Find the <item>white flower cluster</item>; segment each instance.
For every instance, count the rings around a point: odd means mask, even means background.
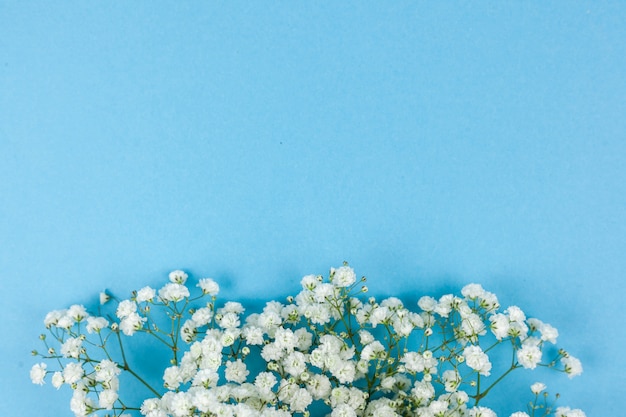
[[[496,412],[480,404],[492,388],[510,372],[520,368],[533,369],[540,365],[557,368],[572,377],[582,372],[580,361],[561,349],[555,357],[546,360],[544,345],[557,343],[558,330],[537,319],[527,318],[520,308],[512,306],[501,312],[497,297],[477,284],[466,285],[459,296],[448,294],[437,299],[427,296],[420,298],[414,311],[406,307],[400,299],[392,297],[379,301],[362,296],[367,290],[348,264],[330,271],[329,279],[312,275],[301,278],[301,292],[283,302],[269,301],[259,313],[246,314],[243,305],[233,301],[217,304],[218,284],[210,278],[199,279],[200,295],[192,297],[187,274],[178,270],[169,274],[170,281],[159,290],[146,287],[134,292],[132,297],[118,302],[113,317],[91,316],[82,305],[49,313],[43,322],[60,346],[58,353],[41,335],[48,352],[38,355],[62,365],[59,371],[49,372],[44,361],[31,368],[31,380],[42,385],[49,373],[54,387],[69,384],[74,391],[69,407],[79,417],[101,412],[120,416],[139,412],[146,417],[249,417],[280,417],[316,415],[334,417],[494,417]],[[137,332],[153,336],[171,350],[171,363],[163,370],[163,388],[156,389],[130,366],[124,351],[124,340]],[[150,389],[155,397],[145,399],[140,406],[130,407],[121,397],[118,375],[128,373]],[[513,363],[504,367],[492,362],[487,352],[498,349],[513,349]],[[584,417],[583,411],[560,407],[553,412],[556,417]],[[537,383],[530,388],[537,397],[545,390],[545,385]],[[511,417],[530,416],[524,412],[516,412]],[[165,311],[165,316],[157,316],[156,311]]]

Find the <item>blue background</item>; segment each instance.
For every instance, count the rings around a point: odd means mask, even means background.
[[[459,289],[467,282],[479,282],[499,296],[503,306],[514,304],[560,329],[559,343],[583,361],[584,375],[571,381],[562,375],[521,377],[519,398],[531,398],[526,384],[539,379],[563,395],[561,405],[584,408],[588,416],[619,415],[623,407],[616,394],[626,391],[623,319],[626,269],[626,10],[624,2],[556,2],[210,2],[88,2],[1,2],[0,7],[0,250],[2,363],[0,415],[69,416],[69,392],[31,385],[28,376],[45,312],[77,303],[92,305],[103,288],[123,297],[145,285],[160,286],[169,270],[183,268],[196,278],[210,276],[222,283],[226,297],[250,300],[281,297],[296,290],[301,275],[324,272],[346,260],[369,281],[371,294],[410,297]],[[488,403],[504,416],[524,405],[504,400]]]

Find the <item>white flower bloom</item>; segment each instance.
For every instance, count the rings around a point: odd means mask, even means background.
[[[82,389],[84,388],[80,386],[74,389],[72,398],[70,402],[70,408],[72,412],[74,412],[75,416],[80,417],[86,416],[95,408],[95,404],[92,399],[88,398],[86,392]]]
[[[153,300],[156,296],[156,290],[148,286],[146,286],[137,291],[137,294],[135,299],[137,303],[146,302],[152,302]]]
[[[240,358],[235,361],[230,361],[226,362],[225,376],[226,380],[239,383],[243,383],[246,379],[249,374],[249,372],[244,362],[242,362]]]
[[[462,288],[461,293],[463,296],[469,299],[473,299],[480,298],[484,295],[485,291],[481,285],[479,284],[473,283],[467,285]]]
[[[63,357],[67,358],[69,357],[74,358],[78,358],[81,352],[82,344],[82,340],[79,338],[68,338],[61,346],[60,351]]]
[[[509,318],[505,315],[501,313],[497,313],[490,316],[489,319],[491,323],[489,327],[494,335],[498,340],[502,340],[504,338],[508,336],[510,328]]]
[[[213,312],[209,307],[204,307],[196,310],[191,317],[198,327],[206,325],[212,320],[213,316]]]
[[[473,313],[471,313],[464,317],[461,323],[461,328],[466,335],[470,336],[484,335],[486,332],[486,328],[484,323],[481,317]]]
[[[179,270],[175,270],[169,273],[169,280],[173,283],[180,284],[184,284],[189,276],[183,271]]]
[[[54,373],[51,380],[53,387],[57,388],[58,389],[63,385],[64,381],[63,375],[61,372],[57,371],[58,372],[54,372]]]
[[[73,305],[67,310],[67,315],[72,318],[75,322],[80,322],[84,318],[88,317],[89,315],[86,310],[86,308],[82,305]]]
[[[445,401],[444,401],[440,399],[431,402],[428,407],[429,411],[435,416],[439,416],[439,415],[443,416],[446,411],[448,410],[448,406],[449,404]]]
[[[226,302],[224,306],[217,311],[221,314],[231,313],[234,313],[238,315],[244,313],[245,309],[242,304],[238,302],[229,301],[227,302]]]
[[[470,345],[464,349],[463,356],[467,365],[481,374],[485,376],[489,376],[492,365],[489,360],[488,356],[485,354],[480,346]]]
[[[359,338],[362,345],[366,345],[371,343],[375,340],[374,337],[369,331],[365,330],[360,330],[359,333]]]
[[[516,306],[509,306],[505,311],[506,314],[508,314],[510,322],[514,322],[523,323],[526,319],[525,313],[518,307]]]
[[[347,266],[343,266],[336,269],[331,270],[332,281],[335,286],[340,287],[348,287],[356,282],[356,275],[354,271],[351,267]]]
[[[369,318],[370,325],[375,328],[379,324],[388,320],[390,316],[390,310],[386,307],[380,306],[373,309]]]
[[[533,393],[537,395],[538,394],[539,394],[547,388],[545,384],[540,382],[535,382],[537,383],[532,384],[530,388]]]
[[[192,397],[189,393],[183,392],[177,392],[172,396],[171,401],[168,408],[172,412],[173,416],[178,417],[187,417],[192,415],[193,404],[192,401]]]
[[[30,377],[33,384],[43,385],[45,382],[44,378],[45,378],[47,371],[46,372],[47,365],[44,363],[41,363],[33,365],[30,371]]]
[[[99,299],[100,305],[104,305],[105,304],[110,300],[110,296],[105,292],[107,291],[103,291],[99,293]]]
[[[545,323],[538,319],[534,318],[528,318],[527,322],[531,329],[535,330],[535,329],[539,331],[541,335],[541,340],[548,341],[553,344],[557,344],[556,343],[558,336],[558,330],[549,324]]]
[[[185,298],[190,296],[189,289],[185,286],[181,284],[172,282],[167,284],[159,290],[158,295],[159,299],[165,303],[172,302],[177,302]]]
[[[96,373],[95,377],[97,381],[102,382],[108,383],[115,378],[121,373],[121,370],[117,363],[107,359],[103,359],[95,368]]]
[[[321,277],[314,275],[307,275],[302,278],[300,283],[303,289],[311,291],[313,291],[321,281]]]
[[[498,309],[500,306],[496,295],[490,292],[486,291],[485,292],[481,298],[480,305],[482,307],[488,311],[492,311]]]
[[[578,409],[572,409],[568,407],[558,407],[555,411],[555,417],[586,417],[586,415],[582,410]]]
[[[143,324],[147,319],[138,315],[137,313],[132,313],[126,317],[120,322],[119,327],[126,336],[131,336],[138,330],[143,329]]]
[[[444,387],[447,392],[455,392],[458,388],[461,381],[461,378],[458,372],[454,370],[447,370],[443,372],[442,378],[444,382]]]
[[[264,343],[263,332],[261,328],[254,326],[248,326],[243,329],[243,335],[248,345],[260,345]]]
[[[334,366],[330,367],[330,373],[338,379],[340,383],[344,384],[353,382],[356,374],[356,364],[352,361],[337,361]]]
[[[203,386],[206,388],[215,387],[219,379],[218,373],[211,369],[201,369],[193,376],[192,383],[193,386]]]
[[[213,296],[217,296],[219,292],[220,288],[218,284],[213,279],[209,278],[204,278],[199,280],[197,286],[201,288],[204,294],[207,294]]]
[[[294,332],[295,340],[295,348],[301,351],[308,351],[312,344],[313,339],[313,335],[304,328],[299,328]]]
[[[155,398],[150,398],[152,399],[147,399],[143,401],[142,405],[140,410],[142,415],[147,416],[151,414],[149,413],[158,412],[161,408],[159,399]]]
[[[429,312],[434,311],[437,306],[437,302],[433,297],[427,296],[422,296],[418,301],[418,306],[424,311]]]
[[[314,374],[307,382],[307,388],[315,400],[324,399],[328,398],[331,392],[331,384],[329,379],[326,375]]]
[[[405,367],[408,372],[413,373],[422,372],[425,368],[425,361],[423,357],[420,353],[411,351],[406,353],[401,359],[401,363],[404,363]]]
[[[441,296],[434,310],[434,312],[443,317],[448,317],[449,313],[451,312],[453,307],[457,301],[455,296],[451,294],[448,294]]]
[[[46,328],[50,328],[51,326],[56,325],[61,318],[65,316],[67,310],[54,310],[47,313],[47,314],[44,320],[44,324]]]
[[[312,397],[310,393],[304,388],[297,388],[293,393],[288,400],[287,400],[290,406],[290,410],[296,412],[304,412],[308,406],[312,403]]]
[[[95,317],[89,316],[91,317],[87,317],[87,324],[86,328],[87,332],[91,334],[100,332],[103,329],[108,327],[109,323],[105,318],[101,317]]]
[[[121,319],[125,318],[129,316],[137,311],[137,306],[135,302],[131,300],[124,300],[119,303],[116,312],[117,317]]]
[[[541,360],[542,356],[542,352],[536,345],[532,344],[523,344],[521,349],[518,350],[516,355],[519,362],[524,368],[531,369],[535,369],[537,365]]]
[[[311,320],[315,324],[324,325],[330,322],[331,318],[330,309],[328,305],[324,304],[315,304],[306,307],[303,315]]]
[[[171,366],[166,368],[164,372],[163,378],[165,387],[171,390],[177,389],[182,382],[183,384],[183,379],[180,368],[177,366]]]
[[[570,379],[581,374],[583,370],[580,360],[570,355],[561,358],[561,363],[564,365],[565,371]]]
[[[377,340],[375,340],[367,345],[362,349],[361,356],[361,360],[368,361],[379,358],[382,353],[386,351],[385,347]]]
[[[72,317],[71,318],[68,314],[64,314],[63,316],[59,318],[56,324],[56,327],[64,329],[68,329],[72,326],[73,326],[75,322]]]
[[[63,376],[65,383],[69,384],[73,384],[79,381],[84,375],[84,371],[80,362],[72,362],[67,364],[63,370]]]
[[[333,299],[335,292],[335,288],[332,284],[328,283],[320,283],[313,291],[314,297],[316,302],[321,303],[325,302],[328,299]]]
[[[527,413],[523,412],[514,412],[514,413],[509,416],[511,417],[530,417]]]
[[[331,414],[331,417],[357,417],[357,414],[355,410],[347,404],[340,404],[335,408],[334,408]]]
[[[486,407],[477,406],[479,407],[474,407],[470,409],[469,410],[469,416],[472,417],[497,417],[496,413],[492,410]]]
[[[282,363],[284,368],[287,373],[295,377],[297,377],[303,373],[306,369],[306,359],[304,354],[300,352],[294,351],[287,356],[283,359]]]
[[[109,410],[113,409],[113,405],[118,398],[118,393],[114,390],[106,389],[99,393],[99,407]]]

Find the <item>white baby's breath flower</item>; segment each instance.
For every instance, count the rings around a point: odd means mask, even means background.
[[[239,383],[243,383],[246,379],[249,373],[245,364],[240,358],[235,361],[230,361],[226,362],[225,376],[226,380]]]
[[[492,365],[489,360],[488,356],[485,354],[480,346],[471,345],[465,348],[463,352],[463,356],[467,365],[478,372],[482,375],[489,376]]]
[[[485,292],[484,288],[479,284],[474,283],[466,285],[462,288],[461,293],[464,297],[471,299],[476,299],[482,297]]]
[[[131,300],[124,300],[119,303],[116,312],[117,317],[121,319],[125,318],[129,316],[137,311],[137,306],[135,302]]]
[[[50,328],[51,326],[56,325],[61,318],[65,316],[67,310],[54,310],[47,313],[47,314],[44,320],[44,324],[46,328]]]
[[[101,317],[95,317],[91,316],[87,318],[87,324],[86,328],[87,332],[91,334],[100,332],[103,329],[108,327],[109,323],[105,318]]]
[[[297,388],[293,393],[288,400],[287,400],[290,406],[290,410],[297,412],[304,412],[308,406],[312,403],[312,397],[310,393],[304,388]]]
[[[300,282],[302,288],[310,291],[314,290],[317,286],[322,280],[322,276],[311,275],[307,275],[302,278]]]
[[[540,364],[545,342],[556,343],[558,330],[534,318],[528,319],[519,307],[513,305],[501,313],[497,297],[478,284],[470,284],[462,288],[462,297],[447,293],[438,299],[428,296],[420,297],[416,307],[405,307],[401,298],[388,297],[379,302],[375,297],[365,298],[356,287],[356,272],[345,264],[331,271],[329,278],[313,275],[302,277],[300,292],[282,302],[268,301],[261,312],[246,315],[242,304],[234,301],[218,302],[219,285],[211,278],[200,279],[196,288],[186,288],[187,274],[179,270],[170,272],[169,281],[159,291],[145,286],[115,307],[103,308],[102,315],[119,319],[111,324],[103,317],[90,316],[82,305],[49,312],[43,322],[54,338],[42,334],[49,358],[62,358],[55,363],[63,369],[52,374],[52,384],[56,389],[67,383],[73,391],[70,409],[79,417],[103,411],[124,407],[126,393],[119,391],[122,372],[136,372],[111,360],[120,355],[116,350],[120,331],[128,337],[139,331],[172,344],[173,360],[163,373],[163,383],[167,391],[162,397],[144,400],[140,412],[145,417],[191,417],[197,415],[224,417],[289,417],[321,412],[328,417],[398,417],[405,414],[417,417],[496,417],[491,409],[470,404],[480,377],[488,376],[498,363],[492,364],[488,355],[493,343],[513,350],[516,361],[512,366],[533,369]],[[571,377],[582,373],[580,361],[559,349],[562,369]],[[48,371],[44,362],[31,367],[30,376],[34,384],[43,384]],[[582,411],[560,406],[555,417],[585,417]],[[546,390],[545,385],[539,382],[530,386],[537,396]],[[528,417],[528,413],[516,412],[509,417]]]
[[[219,285],[213,279],[209,278],[204,278],[199,280],[197,286],[201,288],[204,294],[207,294],[212,296],[216,296],[219,292]]]
[[[120,374],[121,370],[118,364],[108,359],[103,359],[99,364],[95,366],[96,375],[95,377],[97,381],[102,382],[109,382]]]
[[[146,286],[137,291],[137,294],[135,298],[135,299],[137,303],[148,302],[152,302],[153,300],[156,296],[156,290],[150,287],[151,286]]]
[[[181,270],[176,270],[169,273],[169,280],[173,283],[180,284],[184,284],[189,276],[183,271]]]
[[[137,313],[131,313],[120,322],[119,327],[126,336],[131,336],[138,330],[143,329],[143,324],[147,319],[138,315]]]
[[[63,357],[78,358],[81,352],[82,342],[81,338],[68,338],[61,346],[60,351]]]
[[[83,319],[89,316],[89,315],[86,310],[86,308],[82,305],[73,305],[67,310],[67,315],[72,318],[75,322],[79,322]]]
[[[53,375],[51,380],[52,386],[58,389],[63,385],[64,381],[63,375],[60,371],[56,371]]]
[[[47,364],[43,363],[39,363],[32,366],[30,373],[30,377],[33,384],[43,385],[46,381],[44,379],[46,375]]]
[[[354,271],[351,267],[347,266],[343,266],[336,269],[331,270],[332,282],[335,286],[340,287],[348,287],[356,282],[356,275]]]
[[[418,306],[424,311],[429,312],[434,311],[437,306],[437,302],[433,297],[427,296],[422,296],[418,301]]]
[[[331,414],[331,417],[357,417],[356,411],[349,405],[347,404],[339,404],[338,406],[334,408]]]
[[[531,391],[535,394],[537,395],[539,394],[547,388],[545,384],[540,382],[536,382],[530,386]]]
[[[213,316],[213,312],[210,308],[206,307],[202,307],[204,308],[200,308],[194,312],[192,316],[192,320],[198,325],[196,326],[202,326],[206,325],[212,320]]]
[[[109,410],[112,409],[115,402],[118,398],[118,393],[114,390],[110,389],[106,389],[99,393],[99,407]]]
[[[166,303],[171,302],[177,302],[185,298],[191,296],[188,288],[181,284],[172,282],[167,284],[159,290],[158,295],[160,300]]]
[[[497,417],[496,413],[492,410],[486,407],[478,406],[470,409],[469,410],[469,416],[472,417]]]
[[[561,358],[561,362],[564,366],[566,374],[567,373],[569,378],[572,378],[581,374],[582,374],[583,370],[580,360],[570,355],[566,355],[568,356]]]
[[[82,378],[84,374],[84,370],[80,362],[72,362],[67,364],[63,370],[63,376],[65,383],[69,384],[73,384],[77,382]]]
[[[505,311],[506,314],[508,314],[510,322],[514,322],[523,323],[526,319],[525,313],[518,307],[516,306],[509,306]]]
[[[110,295],[108,295],[106,291],[103,291],[99,293],[99,301],[101,305],[103,305],[107,303],[110,299]]]
[[[558,407],[555,411],[554,415],[556,416],[554,417],[586,417],[586,415],[582,410],[578,409],[572,409],[569,407]]]
[[[508,336],[510,328],[509,318],[505,315],[501,313],[497,313],[490,316],[489,319],[491,323],[489,327],[494,335],[498,340],[502,340],[504,338]]]
[[[542,353],[538,346],[531,344],[523,344],[522,348],[517,351],[516,355],[519,362],[524,368],[531,369],[535,369],[541,360],[542,356]]]

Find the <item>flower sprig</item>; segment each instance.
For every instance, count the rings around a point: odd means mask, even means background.
[[[550,348],[557,342],[558,330],[536,318],[528,318],[520,308],[512,305],[502,311],[496,295],[473,283],[464,287],[459,295],[447,294],[438,299],[423,295],[413,310],[395,296],[380,300],[366,296],[365,278],[358,279],[353,269],[346,264],[330,271],[329,276],[309,275],[301,279],[301,292],[282,301],[268,301],[260,312],[247,314],[243,305],[237,301],[218,302],[219,285],[209,277],[199,280],[195,289],[187,285],[188,275],[181,270],[170,273],[169,282],[157,291],[149,286],[133,292],[129,299],[114,301],[114,315],[92,315],[81,305],[50,312],[43,321],[50,335],[41,335],[46,350],[33,353],[47,360],[31,367],[31,380],[42,385],[49,376],[54,388],[67,384],[74,390],[69,406],[76,416],[103,415],[125,416],[139,413],[145,417],[236,416],[286,417],[290,416],[371,417],[421,416],[426,417],[491,417],[497,415],[483,404],[493,388],[517,369],[551,368],[573,377],[583,372],[580,361],[562,349]],[[146,334],[166,346],[171,355],[163,373],[163,386],[153,386],[130,365],[126,351],[126,339],[140,333]],[[514,413],[511,417],[539,416],[584,417],[582,410],[552,406],[541,382],[531,388],[536,397],[525,412]],[[120,383],[120,374],[127,374],[145,386],[148,394],[141,404],[130,404],[125,395],[128,388]],[[492,356],[500,359],[507,350],[511,361],[492,361]],[[47,370],[51,361],[57,369]]]

